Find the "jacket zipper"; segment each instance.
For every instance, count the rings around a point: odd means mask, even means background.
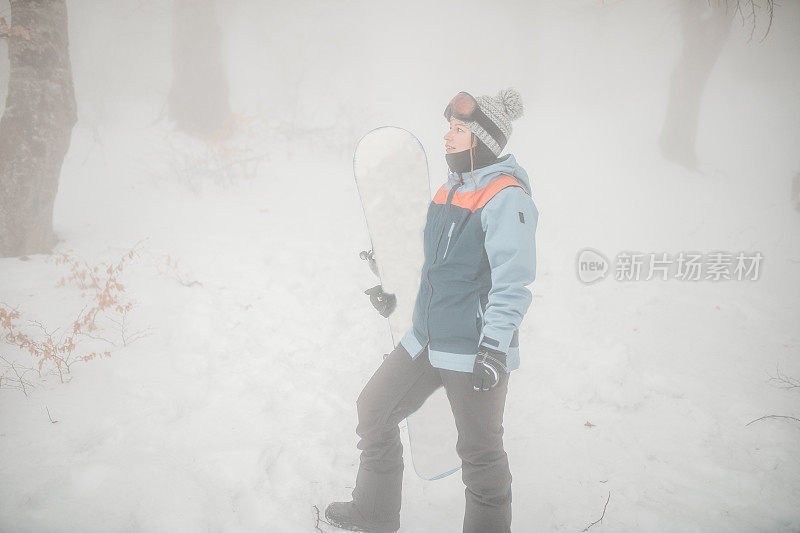
[[[446,247],[443,256],[443,261],[446,257],[447,253],[449,249],[449,245],[451,241],[453,230],[454,230],[455,222],[452,222],[450,229],[448,233],[448,239]]]
[[[426,271],[426,276],[429,286],[429,300],[427,305],[426,322],[426,331],[427,337],[426,346],[429,346],[430,340],[429,322],[430,316],[430,307],[432,299],[432,293],[433,289],[429,274],[430,269],[436,262],[438,258],[438,251],[444,231],[445,225],[443,224],[437,243],[434,259],[433,261]],[[459,181],[454,186],[448,195],[446,203],[447,206],[444,217],[445,223],[447,219],[453,198],[456,191],[463,183],[459,176]]]

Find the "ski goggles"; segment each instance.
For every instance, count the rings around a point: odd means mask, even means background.
[[[482,114],[475,98],[468,93],[462,91],[457,94],[448,104],[444,112],[445,119],[449,121],[452,117],[461,120],[473,121],[477,111]]]

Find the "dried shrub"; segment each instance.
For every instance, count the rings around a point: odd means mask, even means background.
[[[146,335],[148,331],[141,331],[131,334],[126,330],[126,317],[133,307],[133,303],[124,299],[125,286],[119,281],[126,265],[138,255],[135,249],[130,249],[114,264],[90,265],[84,260],[66,251],[55,255],[55,264],[69,266],[69,273],[60,279],[56,286],[64,287],[72,285],[82,290],[81,296],[89,299],[70,325],[50,330],[39,320],[27,319],[27,326],[22,325],[22,314],[19,309],[0,302],[0,341],[29,353],[37,363],[34,369],[0,356],[0,387],[18,388],[27,394],[27,389],[32,387],[32,382],[28,380],[27,374],[35,370],[41,378],[52,373],[57,374],[62,383],[69,377],[71,365],[77,361],[87,362],[96,358],[109,357],[112,353],[107,350],[78,350],[80,343],[87,338],[98,339],[117,346],[114,342],[100,335],[103,329],[97,322],[104,318],[117,325],[122,345],[126,345]]]
[[[233,114],[220,129],[203,138],[197,138],[178,132],[170,132],[166,134],[162,144],[167,148],[167,160],[171,173],[192,190],[197,191],[205,184],[209,183],[225,186],[238,182],[252,180],[257,176],[261,165],[268,158],[267,145],[268,135],[266,121],[244,114]]]

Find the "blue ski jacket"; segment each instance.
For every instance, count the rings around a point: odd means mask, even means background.
[[[413,326],[399,341],[414,359],[428,346],[430,363],[435,367],[471,373],[480,344],[507,354],[506,368],[509,372],[519,367],[519,327],[532,299],[531,292],[525,287],[534,281],[536,272],[535,232],[538,222],[538,211],[532,198],[529,176],[510,153],[491,165],[463,173],[451,172],[429,205],[424,233],[424,262],[421,272],[421,281],[413,312]]]

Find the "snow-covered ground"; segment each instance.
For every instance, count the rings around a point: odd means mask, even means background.
[[[537,234],[538,275],[531,288],[535,298],[521,330],[521,368],[511,375],[505,417],[505,441],[513,477],[513,530],[579,532],[606,513],[589,531],[800,532],[800,421],[784,419],[753,420],[768,414],[800,418],[800,390],[777,387],[776,372],[800,379],[800,216],[788,199],[800,144],[800,73],[794,65],[764,67],[758,57],[798,43],[798,24],[776,23],[774,44],[746,45],[739,28],[723,54],[707,86],[698,144],[707,175],[692,173],[661,159],[655,147],[678,30],[664,31],[645,53],[663,62],[621,89],[611,83],[629,68],[640,68],[638,51],[625,49],[610,17],[606,28],[584,37],[621,52],[583,86],[554,51],[538,54],[536,74],[560,67],[551,79],[512,75],[524,96],[534,93],[508,147],[530,174],[540,216]],[[105,531],[188,532],[315,531],[315,506],[349,498],[358,466],[355,398],[391,347],[386,326],[361,292],[375,281],[358,254],[368,243],[348,149],[373,123],[362,123],[333,149],[275,139],[257,177],[222,185],[203,179],[190,183],[175,158],[187,146],[169,135],[166,123],[151,124],[158,106],[140,109],[107,109],[114,120],[78,122],[63,172],[54,216],[60,251],[72,250],[92,264],[116,260],[135,245],[138,253],[122,274],[126,297],[135,301],[128,328],[148,334],[127,346],[109,346],[111,357],[74,365],[67,384],[50,375],[25,396],[19,390],[0,388],[0,530],[12,532]],[[612,259],[618,252],[761,252],[764,257],[758,281],[605,281],[586,286],[577,280],[575,258],[582,247],[596,248]],[[55,287],[67,269],[44,254],[0,260],[0,301],[52,327],[68,326],[87,301],[76,288]],[[415,476],[407,453],[401,532],[461,532],[464,497],[460,473],[430,483]],[[429,153],[433,189],[444,180],[442,102],[416,102],[435,118],[416,124],[420,109],[379,110],[380,120],[418,131]],[[532,42],[575,39],[564,18]],[[601,52],[557,47],[552,48],[591,64]],[[466,77],[493,92],[510,82]],[[0,353],[33,366],[34,362],[0,344]],[[782,14],[791,20],[799,11],[791,2]],[[649,4],[646,18],[653,25],[659,12]],[[625,2],[608,6],[623,17]]]

